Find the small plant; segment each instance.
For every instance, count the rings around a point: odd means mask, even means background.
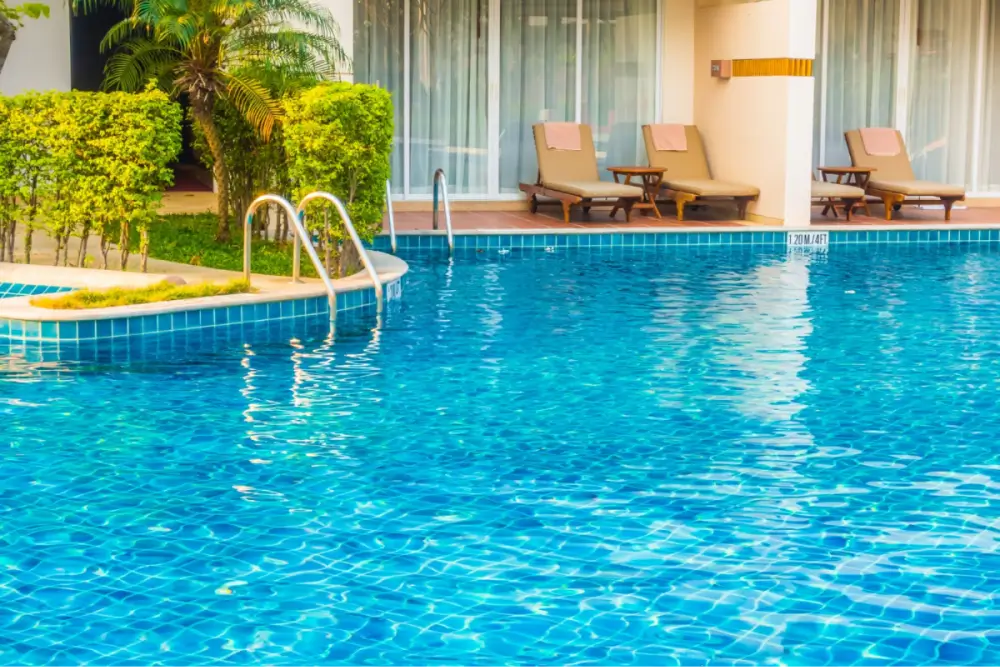
[[[234,280],[224,284],[204,283],[192,285],[176,285],[168,281],[163,281],[150,286],[137,288],[112,288],[101,290],[84,289],[56,296],[39,296],[30,300],[31,305],[42,308],[61,310],[77,310],[112,307],[245,293],[254,291],[246,280]]]
[[[381,229],[385,199],[385,184],[391,172],[390,157],[393,145],[393,107],[390,93],[376,86],[335,82],[320,84],[287,98],[285,102],[284,144],[288,159],[288,170],[296,200],[313,191],[320,190],[332,193],[344,202],[361,238],[370,242]],[[325,201],[309,205],[307,217],[311,231],[319,236],[324,249],[334,249],[346,236],[335,214],[324,212]],[[343,275],[357,269],[357,261],[341,262],[335,273],[328,264],[328,272]]]

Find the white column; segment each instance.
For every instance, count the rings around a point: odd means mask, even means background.
[[[28,19],[18,31],[4,68],[0,74],[0,95],[16,95],[30,90],[41,91],[53,90],[68,91],[71,86],[70,51],[70,12],[68,3],[60,1],[47,3],[50,8],[50,18]]]
[[[339,40],[348,58],[353,59],[354,0],[318,0],[319,4],[328,8],[339,26]],[[353,81],[353,64],[349,62],[345,64],[339,76],[344,80]]]
[[[694,120],[701,131],[714,177],[719,180],[756,185],[761,191],[760,198],[751,208],[751,216],[762,222],[799,226],[808,225],[810,218],[810,202],[815,81],[811,76],[748,76],[722,80],[711,76],[711,60],[762,59],[815,59],[817,0],[772,0],[748,4],[715,4],[697,7],[695,14]]]

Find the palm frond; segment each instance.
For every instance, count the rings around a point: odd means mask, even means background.
[[[109,59],[105,69],[105,79],[103,85],[105,90],[116,89],[130,91],[140,90],[151,80],[160,81],[175,64],[178,55],[176,50],[149,39],[144,38],[131,41],[123,46]]]
[[[227,73],[222,78],[226,88],[226,97],[230,104],[242,114],[248,122],[265,140],[269,139],[275,123],[282,113],[280,104],[260,81],[250,77]]]

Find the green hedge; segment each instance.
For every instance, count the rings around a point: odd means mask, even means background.
[[[25,261],[30,262],[31,234],[40,228],[57,240],[56,262],[69,262],[69,240],[73,235],[81,238],[77,262],[83,264],[88,239],[92,235],[100,236],[102,266],[107,267],[109,250],[117,243],[122,269],[128,261],[130,228],[139,230],[143,270],[148,252],[148,225],[155,219],[162,192],[173,180],[169,166],[181,149],[181,109],[162,92],[151,90],[141,93],[94,93],[80,92],[33,94],[0,99],[0,256],[14,261],[13,241],[20,227],[26,238]]]
[[[288,158],[288,173],[293,186],[292,194],[296,202],[311,191],[321,190],[330,192],[344,201],[360,236],[369,242],[381,230],[385,193],[385,184],[390,175],[390,156],[393,146],[393,111],[391,95],[383,89],[369,85],[334,82],[319,84],[285,100],[283,126],[285,150]],[[307,213],[313,229],[319,229],[315,221],[323,219],[314,213],[321,208],[321,203]],[[335,224],[331,233],[334,238],[342,238],[340,226]]]

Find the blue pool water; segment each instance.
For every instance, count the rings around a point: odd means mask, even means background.
[[[183,347],[121,363],[44,361],[0,354],[0,664],[692,664],[1000,664],[1000,253],[982,248],[940,247],[839,248],[824,258],[744,250],[571,252],[410,259],[412,272],[379,333],[349,325],[332,344],[315,331],[298,340]]]
[[[73,288],[66,287],[17,283],[0,281],[0,299],[32,295],[55,293],[67,291]]]

